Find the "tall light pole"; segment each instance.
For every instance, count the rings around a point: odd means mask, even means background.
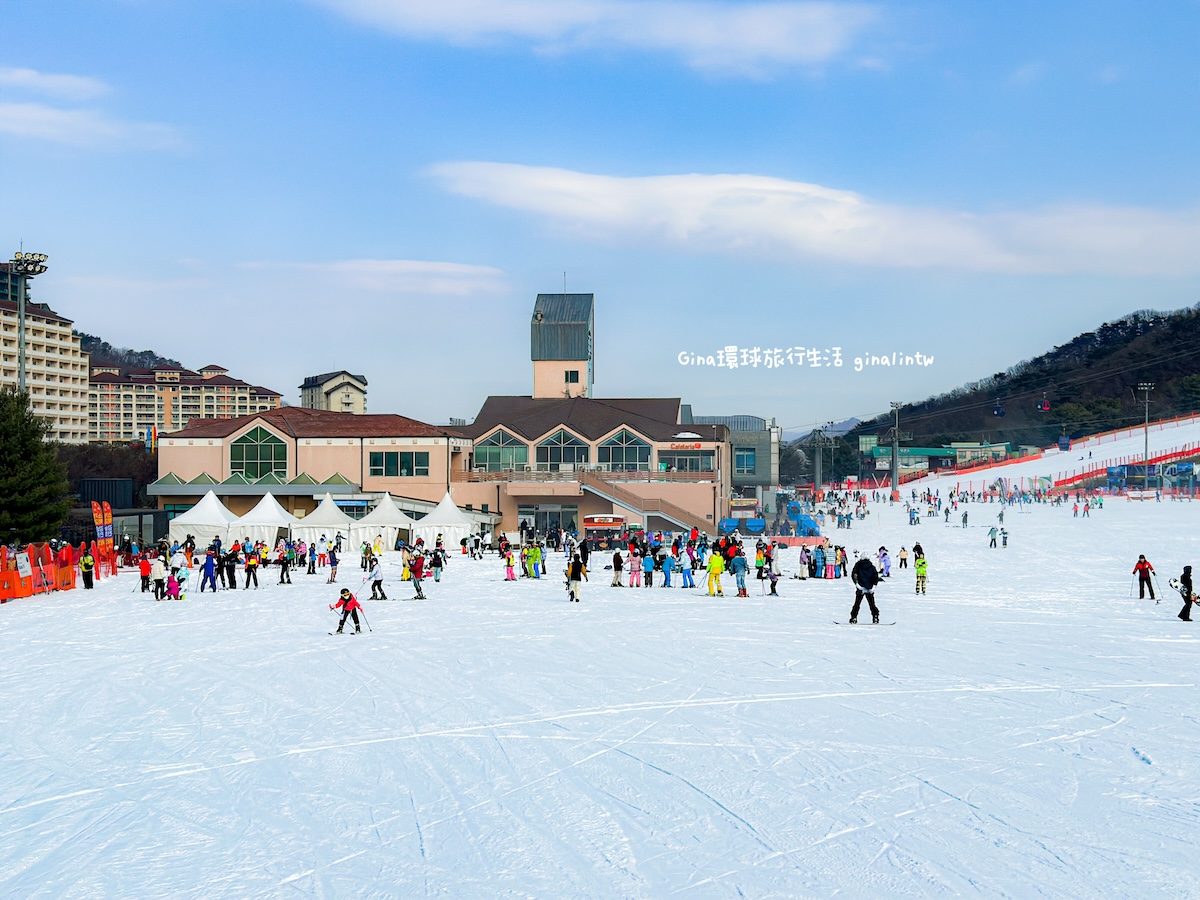
[[[45,264],[48,257],[44,254],[17,252],[8,264],[10,276],[15,275],[17,295],[16,300],[18,315],[18,390],[22,392],[26,391],[26,348],[25,303],[27,280],[43,273],[48,269]]]
[[[1144,426],[1145,430],[1144,437],[1144,473],[1143,490],[1148,490],[1149,480],[1149,470],[1148,435],[1149,392],[1154,389],[1154,383],[1148,382],[1142,382],[1137,385],[1138,390],[1144,392],[1145,410],[1145,415]]]

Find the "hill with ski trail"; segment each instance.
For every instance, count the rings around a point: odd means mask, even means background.
[[[1015,486],[1023,479],[1028,487],[1038,478],[1054,481],[1088,475],[1104,476],[1106,467],[1130,464],[1141,465],[1145,458],[1146,430],[1142,425],[1115,432],[1110,432],[1075,441],[1067,452],[1049,448],[1038,457],[985,466],[965,471],[933,473],[903,484],[903,491],[953,489],[957,483],[962,491],[980,490],[990,486],[999,478],[1006,478]],[[1200,454],[1200,414],[1188,418],[1150,423],[1148,436],[1150,459],[1194,450]]]

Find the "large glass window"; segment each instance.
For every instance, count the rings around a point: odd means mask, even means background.
[[[658,456],[660,471],[695,472],[714,472],[715,452],[711,450],[687,451],[666,451],[660,450]]]
[[[369,475],[377,477],[400,477],[429,476],[429,452],[400,452],[386,451],[384,452],[369,452]]]
[[[586,465],[590,458],[590,449],[588,445],[564,430],[560,430],[537,446],[537,467],[539,471],[559,471],[563,465],[571,467]]]
[[[486,439],[475,444],[474,451],[474,466],[491,472],[512,469],[522,470],[528,463],[528,445],[523,441],[501,429]]]
[[[256,479],[272,473],[287,476],[287,444],[259,426],[232,442],[230,449],[230,472],[237,472],[249,479]]]
[[[597,450],[599,464],[609,466],[611,471],[643,471],[649,469],[650,453],[651,449],[650,444],[623,428],[617,434],[600,444]]]
[[[734,474],[739,475],[754,475],[756,470],[756,449],[752,447],[750,448],[741,447],[734,450]]]

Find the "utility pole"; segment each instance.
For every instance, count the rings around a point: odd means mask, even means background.
[[[891,494],[891,499],[897,502],[900,498],[899,449],[900,441],[909,441],[912,437],[911,433],[901,432],[899,426],[899,413],[901,405],[898,401],[890,404],[894,412],[895,418],[895,424],[884,437],[892,443],[890,479],[892,487]]]
[[[1149,394],[1154,388],[1154,383],[1150,382],[1142,382],[1137,385],[1137,389],[1144,393],[1145,408],[1144,431],[1144,469],[1143,490],[1148,490],[1150,477],[1148,443],[1149,399]]]

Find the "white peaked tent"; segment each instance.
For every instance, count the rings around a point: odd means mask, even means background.
[[[225,507],[211,489],[195,506],[171,520],[169,524],[169,538],[172,543],[176,541],[183,542],[189,534],[193,535],[199,548],[207,546],[214,536],[218,536],[226,544],[229,526],[238,518]]]
[[[410,532],[415,524],[413,520],[398,508],[390,494],[385,493],[372,511],[352,525],[350,537],[352,547],[356,550],[364,540],[373,544],[376,537],[382,535],[384,551],[394,549],[399,532]]]
[[[351,539],[351,531],[354,521],[337,506],[331,494],[327,493],[314,511],[300,519],[291,529],[293,538],[307,542],[317,541],[324,534],[331,545],[339,531],[347,541]]]
[[[230,524],[230,542],[248,537],[253,541],[262,541],[273,549],[281,531],[287,532],[300,521],[281,506],[272,494],[267,493],[254,508]]]
[[[432,548],[438,534],[442,536],[447,551],[456,550],[464,537],[469,537],[476,532],[477,527],[467,515],[460,511],[448,492],[434,510],[416,523],[412,533],[414,543],[420,537],[428,548]]]

